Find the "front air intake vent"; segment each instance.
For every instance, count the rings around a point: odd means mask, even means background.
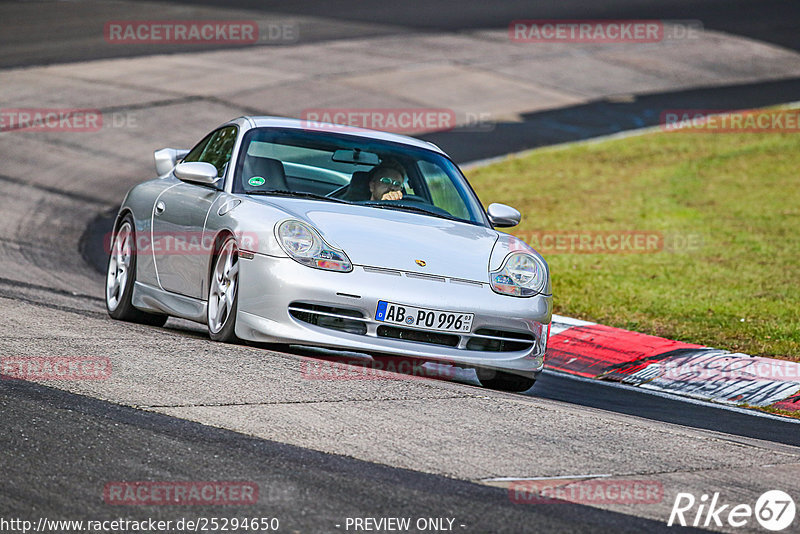
[[[391,275],[392,276],[402,276],[402,272],[397,270],[389,269],[385,268],[364,266],[363,268],[365,272],[371,273]]]
[[[440,282],[446,282],[447,280],[445,277],[427,274],[410,272],[406,272],[406,277],[411,278],[428,280]]]
[[[480,328],[473,332],[471,337],[467,343],[466,349],[470,350],[492,352],[513,352],[527,350],[534,344],[535,338],[532,334],[484,328]]]
[[[458,345],[460,336],[429,331],[405,328],[400,328],[392,326],[382,325],[377,328],[377,336],[416,342],[455,347]]]
[[[361,311],[344,308],[323,305],[298,302],[291,303],[288,309],[291,316],[300,321],[320,327],[344,332],[353,334],[364,335],[367,331],[366,321]]]

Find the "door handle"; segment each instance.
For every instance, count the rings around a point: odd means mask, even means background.
[[[165,210],[166,206],[164,202],[162,201],[158,201],[155,207],[155,214],[158,215],[162,214]]]

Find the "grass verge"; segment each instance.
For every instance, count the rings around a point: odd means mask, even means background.
[[[548,261],[552,273],[556,313],[646,333],[756,355],[800,361],[800,137],[800,133],[661,131],[632,137],[539,150],[468,171],[469,179],[483,201],[515,205],[524,215],[521,226],[510,230],[538,248]],[[619,245],[635,245],[637,238],[641,248],[620,253]],[[799,113],[795,110],[771,110],[771,114]]]

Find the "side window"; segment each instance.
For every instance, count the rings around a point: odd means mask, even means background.
[[[222,128],[214,132],[208,136],[189,152],[183,161],[186,162],[204,162],[209,163],[215,166],[218,172],[219,177],[223,176],[230,160],[237,133],[237,127],[231,125],[230,127]]]
[[[185,162],[190,162],[203,161],[199,159],[209,142],[216,132],[211,132],[213,133],[209,134],[193,148],[190,151],[184,158],[182,161]]]

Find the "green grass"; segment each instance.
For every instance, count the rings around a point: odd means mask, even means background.
[[[751,354],[800,361],[800,133],[731,133],[657,132],[628,138],[542,150],[469,171],[468,177],[485,204],[499,202],[516,206],[524,215],[521,225],[510,232],[524,236],[533,231],[623,232],[628,231],[661,232],[669,249],[653,253],[613,254],[543,253],[551,268],[556,313],[660,336]],[[679,247],[679,243],[691,236],[701,239],[699,246]]]
[[[770,406],[764,407],[752,407],[748,406],[746,407],[756,409],[767,413],[787,417],[798,419],[800,419],[800,412],[774,408]]]

